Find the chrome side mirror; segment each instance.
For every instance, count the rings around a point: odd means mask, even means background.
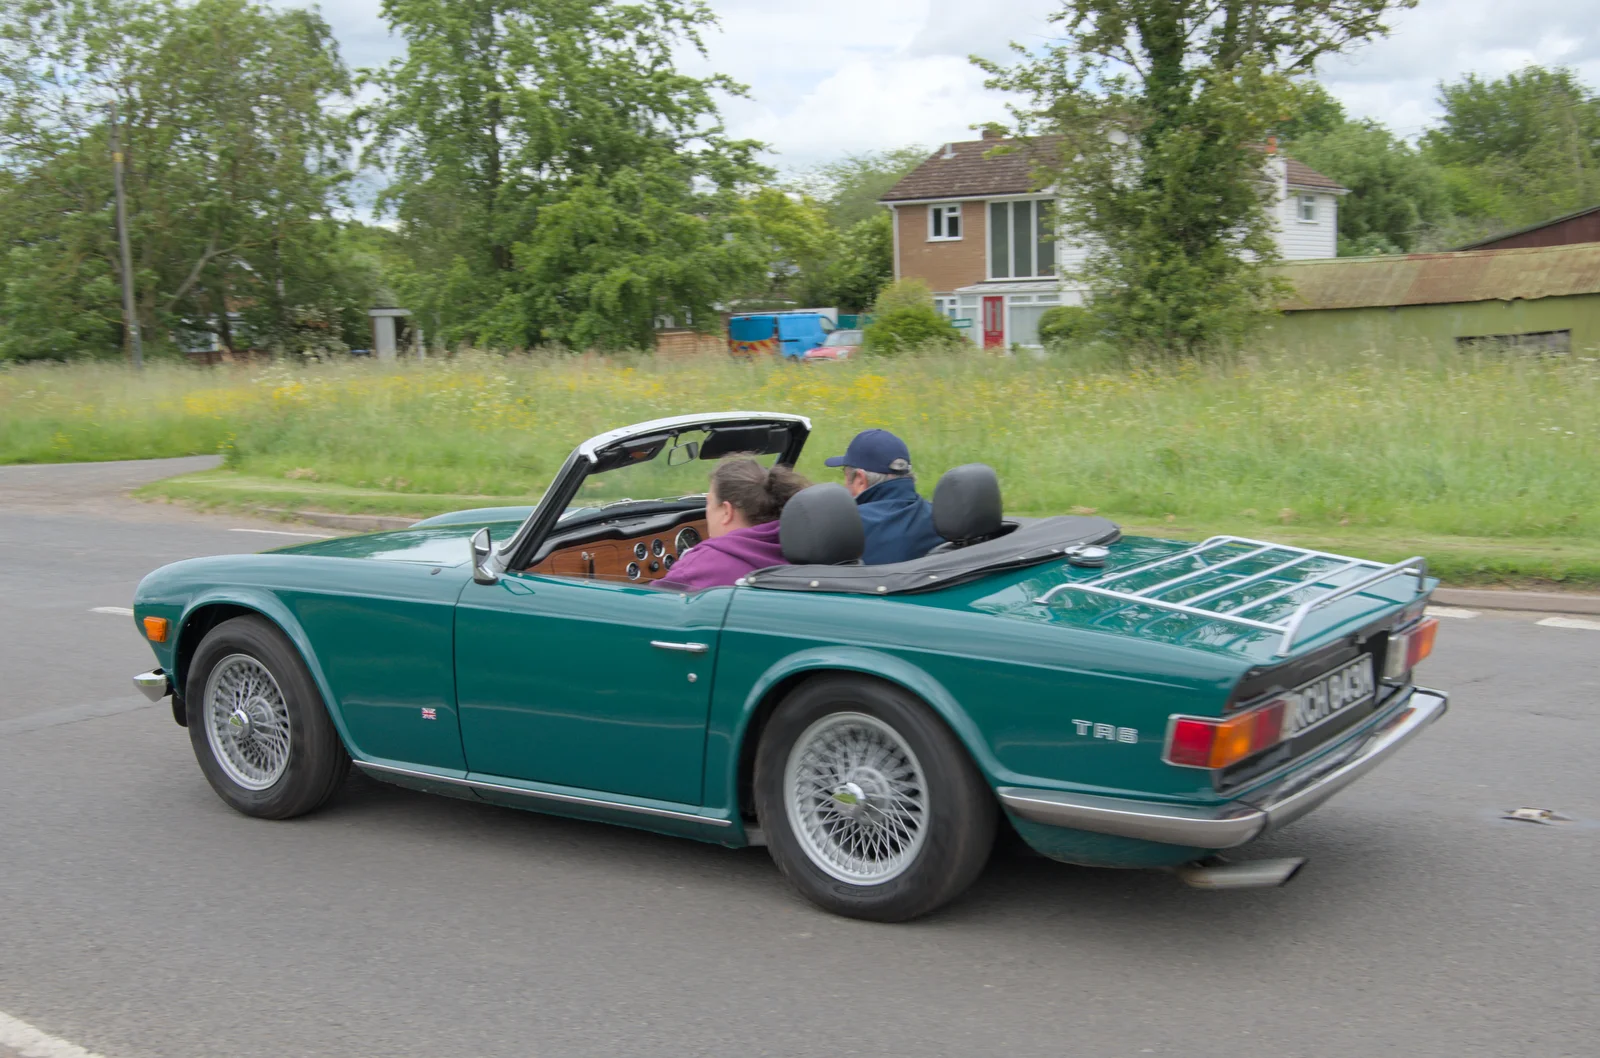
[[[473,579],[477,584],[492,585],[498,583],[499,575],[493,565],[493,550],[490,531],[486,526],[477,531],[470,540]]]

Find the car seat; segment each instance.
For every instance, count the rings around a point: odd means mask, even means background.
[[[999,537],[1016,529],[1017,523],[1004,521],[1001,493],[996,471],[987,464],[975,463],[952,468],[940,478],[932,498],[932,516],[935,531],[948,542],[935,547],[929,554],[946,552]]]
[[[795,494],[785,505],[780,517],[780,544],[785,560],[794,565],[837,565],[859,563],[865,548],[864,530],[856,501],[843,486],[835,483],[813,485]]]

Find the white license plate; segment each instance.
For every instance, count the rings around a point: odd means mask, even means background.
[[[1364,703],[1374,698],[1376,687],[1371,654],[1364,654],[1360,658],[1315,679],[1288,694],[1282,729],[1282,738],[1294,737],[1347,709]]]

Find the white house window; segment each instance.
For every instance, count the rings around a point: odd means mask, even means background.
[[[1056,275],[1056,245],[1049,228],[1051,213],[1051,200],[1025,200],[1021,201],[997,201],[989,203],[989,279],[1022,279],[1047,277]]]
[[[1313,194],[1299,194],[1298,199],[1298,219],[1303,222],[1317,222],[1317,196]]]
[[[937,312],[951,319],[959,318],[958,309],[958,299],[954,296],[937,295],[933,298]]]
[[[961,204],[948,204],[929,207],[929,241],[957,240],[961,239]]]

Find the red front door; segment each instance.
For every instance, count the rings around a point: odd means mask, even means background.
[[[1000,296],[985,296],[983,300],[982,322],[983,326],[983,348],[1004,348],[1004,298]]]

